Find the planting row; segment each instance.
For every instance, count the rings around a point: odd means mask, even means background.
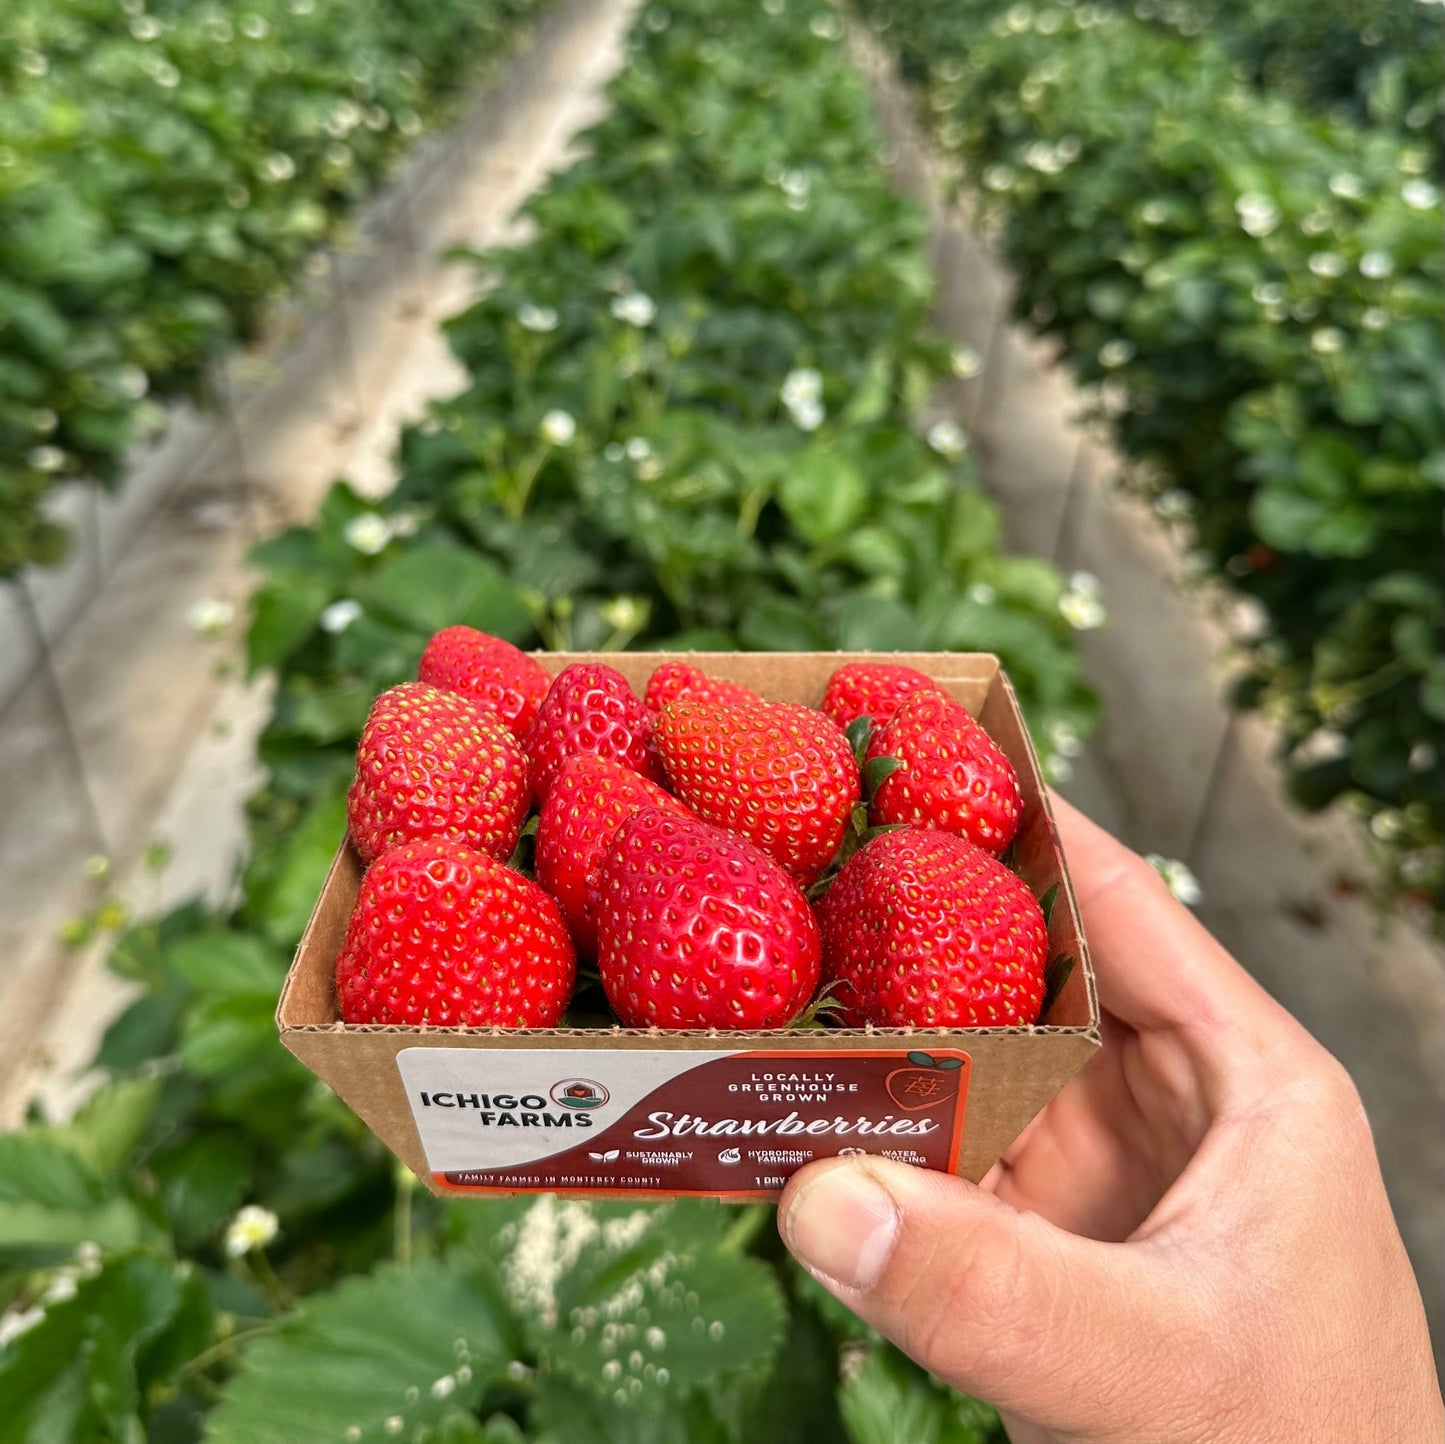
[[[927,424],[929,392],[954,369],[972,369],[929,331],[923,218],[888,191],[865,93],[844,56],[840,18],[823,2],[758,8],[751,0],[689,0],[643,10],[587,156],[531,203],[528,244],[479,258],[489,290],[450,330],[470,384],[405,435],[397,492],[379,504],[337,485],[316,522],[262,546],[250,660],[279,674],[240,906],[223,918],[193,907],[131,930],[112,962],[145,991],[108,1034],[99,1062],[117,1077],[74,1126],[0,1141],[0,1262],[29,1326],[0,1357],[0,1409],[18,1421],[59,1419],[77,1442],[149,1427],[153,1437],[227,1440],[430,1439],[889,1441],[1000,1439],[992,1413],[942,1390],[778,1257],[769,1210],[534,1203],[440,1204],[394,1175],[375,1139],[278,1047],[271,1015],[286,963],[344,827],[355,745],[375,693],[413,676],[429,633],[458,623],[553,648],[978,648],[1001,652],[1056,768],[1092,717],[1072,656],[1071,628],[1103,620],[1095,585],[997,551],[998,517],[973,483],[964,436],[950,423]],[[74,1365],[83,1336],[119,1341]]]
[[[1162,513],[1192,538],[1198,560],[1248,598],[1244,703],[1264,706],[1279,722],[1293,795],[1313,809],[1343,797],[1368,818],[1398,881],[1425,897],[1439,893],[1445,784],[1437,747],[1445,706],[1438,526],[1445,467],[1445,338],[1442,334],[1441,202],[1424,151],[1385,132],[1320,121],[1242,86],[1230,56],[1211,39],[1170,36],[1099,6],[910,3],[870,7],[880,36],[901,52],[943,149],[960,162],[1019,282],[1019,312],[1062,343],[1075,374],[1093,395]]]
[[[128,446],[162,420],[157,402],[200,391],[204,365],[226,349],[254,338],[267,306],[294,280],[299,264],[378,181],[390,161],[456,93],[458,82],[505,49],[534,0],[382,1],[359,10],[338,0],[255,0],[239,11],[217,4],[145,6],[144,0],[89,0],[76,6],[17,0],[0,17],[0,469],[0,576],[63,556],[67,538],[44,512],[45,493],[61,479],[117,481]]]
[[[1445,40],[1445,14],[1438,5],[1414,0],[1374,0],[1367,5],[1357,0],[1262,0],[1245,8],[1214,0],[1117,0],[1117,9],[1190,37],[1207,35],[1224,46],[1254,84],[1267,93],[1284,95],[1308,107],[1409,132],[1439,155],[1441,151],[1442,96],[1438,77]]]

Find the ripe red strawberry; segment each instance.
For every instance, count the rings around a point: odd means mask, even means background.
[[[540,814],[535,853],[535,878],[560,904],[580,952],[594,956],[597,944],[595,916],[588,898],[605,851],[620,824],[642,808],[652,806],[683,816],[690,816],[685,807],[656,784],[610,758],[585,753],[568,758],[558,772]]]
[[[499,716],[518,740],[525,736],[552,680],[536,660],[504,640],[460,624],[438,632],[428,642],[421,659],[417,678],[430,685],[465,695],[482,708]]]
[[[597,874],[599,970],[611,1007],[626,1026],[667,1028],[772,1029],[786,1026],[804,1009],[819,979],[820,937],[816,919],[800,888],[773,860],[744,840],[694,819],[648,807],[621,824]]]
[[[884,663],[853,663],[838,669],[830,677],[819,708],[845,729],[860,716],[869,716],[877,727],[891,719],[903,701],[918,691],[941,691],[936,682],[918,670],[904,665]]]
[[[374,701],[358,746],[356,775],[348,795],[348,818],[353,841],[367,863],[387,848],[429,837],[450,837],[497,859],[507,859],[515,848],[531,798],[526,758],[501,719],[461,696],[412,681],[387,690]]]
[[[835,994],[846,1026],[986,1027],[1036,1023],[1043,1000],[1048,938],[1042,911],[1024,881],[983,850],[949,833],[907,827],[875,837],[845,863],[820,906],[826,978],[840,982]]]
[[[722,679],[710,677],[689,663],[675,660],[660,663],[649,680],[644,700],[649,709],[657,713],[668,703],[684,696],[725,703],[760,704],[763,700],[748,688]]]
[[[890,722],[874,730],[867,751],[867,760],[891,756],[904,764],[883,781],[874,795],[871,814],[874,824],[909,823],[955,833],[996,855],[1002,853],[1016,833],[1022,810],[1021,792],[1013,765],[967,710],[941,691],[917,692],[902,704]]]
[[[817,710],[792,704],[741,705],[710,702],[685,696],[665,706],[657,723],[657,742],[672,788],[699,818],[742,836],[770,855],[806,887],[816,880],[838,849],[861,791],[858,770],[845,736]]]
[[[538,799],[544,803],[559,769],[569,756],[588,753],[611,758],[656,783],[662,783],[663,774],[654,743],[652,717],[620,672],[606,665],[593,663],[569,665],[554,680],[522,745],[532,765],[532,781]]]
[[[363,877],[337,965],[336,986],[344,1022],[469,1027],[556,1027],[567,1007],[575,979],[577,960],[558,906],[536,884],[488,857],[446,839],[433,839],[387,850]]]

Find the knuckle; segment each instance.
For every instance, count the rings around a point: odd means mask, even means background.
[[[1324,1049],[1316,1045],[1306,1068],[1302,1070],[1290,1091],[1297,1108],[1322,1123],[1367,1131],[1368,1125],[1362,1100],[1355,1083],[1343,1064]]]

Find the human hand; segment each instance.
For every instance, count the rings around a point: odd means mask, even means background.
[[[1016,1444],[1103,1440],[1142,1444],[1332,1441],[1439,1444],[1445,1421],[1418,1289],[1386,1198],[1368,1124],[1345,1070],[1208,935],[1142,861],[1064,803],[1055,802],[1104,1007],[1104,1047],[1019,1138],[981,1185],[875,1158],[817,1162],[795,1175],[779,1204],[779,1229],[790,1250],[838,1297],[946,1383],[998,1405]]]

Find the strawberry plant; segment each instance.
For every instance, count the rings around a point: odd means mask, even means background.
[[[14,0],[0,16],[0,493],[0,576],[63,556],[67,539],[43,509],[47,490],[61,480],[119,481],[128,447],[163,422],[158,402],[202,393],[204,367],[217,356],[262,334],[268,305],[292,283],[309,252],[336,235],[349,210],[380,182],[388,166],[428,120],[446,112],[462,81],[498,57],[532,7],[531,0],[421,5],[385,0],[359,11],[337,0],[254,0],[235,14],[226,6],[89,0],[57,7],[40,0]]]
[[[1216,0],[1147,0],[1138,6],[1119,5],[1119,9],[1188,37],[1208,34],[1240,62],[1251,82],[1267,93],[1285,95],[1305,107],[1394,127],[1441,153],[1442,100],[1437,75],[1445,34],[1445,20],[1437,7],[1412,0],[1265,0],[1243,10]]]
[[[1445,712],[1445,608],[1439,583],[1439,513],[1445,482],[1445,346],[1438,322],[1442,301],[1441,202],[1425,149],[1390,130],[1319,119],[1242,84],[1230,55],[1211,37],[1168,34],[1096,5],[912,4],[870,7],[885,41],[899,47],[943,148],[958,161],[1019,282],[1018,312],[1064,344],[1072,369],[1136,466],[1135,480],[1194,548],[1192,558],[1246,598],[1240,702],[1264,708],[1277,723],[1291,794],[1312,810],[1340,800],[1366,818],[1391,883],[1435,905],[1441,896],[1445,791],[1438,739]]]

